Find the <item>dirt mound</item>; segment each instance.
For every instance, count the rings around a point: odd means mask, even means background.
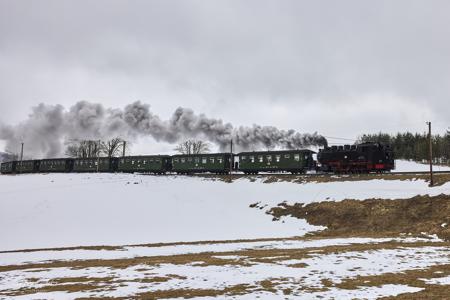
[[[450,240],[450,195],[439,195],[434,197],[426,196],[418,196],[408,199],[387,200],[383,199],[353,200],[344,200],[340,202],[318,202],[305,205],[301,203],[290,205],[282,203],[268,211],[276,220],[283,216],[292,216],[298,218],[306,219],[309,224],[325,226],[329,229],[318,233],[322,235],[352,235],[388,233],[408,233],[419,234],[425,232],[429,234],[436,234],[442,239]]]

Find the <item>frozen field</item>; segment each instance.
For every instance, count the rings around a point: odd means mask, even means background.
[[[305,233],[325,229],[308,224],[305,220],[286,216],[276,223],[265,211],[281,202],[294,203],[306,203],[352,199],[362,200],[372,198],[390,199],[409,198],[418,195],[450,194],[450,182],[430,188],[425,180],[388,180],[380,179],[352,181],[317,182],[313,181],[301,183],[271,180],[262,175],[237,179],[230,183],[216,178],[177,176],[154,176],[134,174],[38,174],[34,175],[0,176],[0,299],[74,299],[80,297],[135,297],[147,299],[180,297],[238,299],[355,299],[375,299],[380,297],[427,291],[429,287],[448,287],[450,272],[450,246],[437,238],[398,237],[306,238]],[[396,165],[406,171],[411,166],[408,161]],[[4,251],[36,248],[50,248],[37,251]],[[70,246],[74,249],[50,249]],[[258,201],[258,208],[248,207]],[[115,247],[98,247],[102,245],[111,245]]]

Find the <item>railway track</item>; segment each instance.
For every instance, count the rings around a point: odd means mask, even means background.
[[[221,175],[205,173],[186,175],[185,176],[213,177],[220,176],[243,177],[268,176],[298,177],[341,177],[364,176],[399,175],[428,175],[430,171],[407,171],[405,172],[395,172],[373,173],[343,173],[339,174],[333,173],[310,173],[302,174],[280,173],[262,173],[250,175],[236,172],[236,173]],[[433,174],[450,174],[450,171],[433,171]]]

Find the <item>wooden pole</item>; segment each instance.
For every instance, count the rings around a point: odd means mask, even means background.
[[[126,141],[123,141],[123,152],[122,156],[125,157],[126,153]]]
[[[20,162],[20,171],[22,171],[23,167],[23,154],[24,144],[22,141],[21,145],[21,149]]]
[[[101,142],[102,141],[98,140],[97,153],[97,173],[99,172],[99,168],[100,152],[100,144]]]
[[[432,143],[431,126],[431,122],[427,122],[427,124],[429,128],[428,138],[429,140],[429,156],[430,174],[430,183],[429,185],[430,187],[433,186],[434,182],[433,181],[433,168],[432,161],[433,157],[432,152]]]
[[[231,138],[230,143],[230,175],[232,174],[233,166],[233,141]],[[231,180],[231,175],[230,178]]]

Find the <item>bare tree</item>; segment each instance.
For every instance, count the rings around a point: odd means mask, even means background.
[[[197,154],[206,153],[210,151],[210,148],[209,143],[199,140],[187,140],[175,146],[174,150],[181,154],[186,154],[188,155],[193,154]]]
[[[124,144],[124,140],[120,138],[117,137],[110,140],[101,143],[101,151],[108,157],[114,157],[120,155],[121,153],[122,148]]]
[[[93,140],[71,140],[65,144],[67,144],[65,153],[70,157],[85,158],[95,158],[101,155],[101,142]]]
[[[204,141],[198,140],[194,140],[192,143],[192,153],[195,154],[207,153],[210,152],[210,147],[209,143]]]

